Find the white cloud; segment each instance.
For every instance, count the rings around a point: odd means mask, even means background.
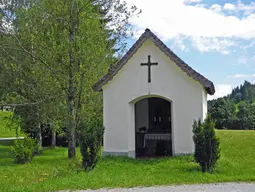
[[[228,84],[220,84],[215,86],[215,90],[216,90],[214,95],[211,96],[211,95],[208,96],[208,100],[217,99],[217,98],[225,96],[231,93],[232,89],[232,86]]]
[[[207,6],[206,4],[201,3],[193,5],[198,8],[203,8]]]
[[[234,42],[230,40],[225,38],[225,39],[216,38],[208,37],[194,37],[192,38],[193,46],[195,47],[202,52],[215,51],[220,52],[223,54],[227,54],[231,51],[228,48],[233,45],[234,45]]]
[[[255,2],[252,2],[248,5],[243,4],[241,0],[238,0],[237,7],[238,10],[245,11],[245,12],[246,15],[251,14],[254,10],[255,12]]]
[[[175,38],[172,45],[172,48],[178,48],[182,51],[186,51],[187,53],[188,49],[185,45],[184,43],[185,37],[181,36],[179,36]]]
[[[240,64],[246,64],[248,62],[248,58],[244,56],[242,56],[238,58],[237,62]]]
[[[254,84],[255,84],[255,74],[253,74],[252,77],[251,83]]]
[[[222,6],[218,4],[214,4],[209,8],[212,10],[216,12],[221,12],[222,8]]]
[[[251,67],[252,64],[253,66],[255,59],[254,57],[255,57],[255,56],[251,56],[242,55],[238,57],[235,64],[234,62],[233,65],[239,66],[237,65],[242,66]]]
[[[245,50],[254,46],[255,45],[255,41],[251,41],[251,42],[247,44],[240,47],[241,49]]]
[[[234,78],[232,79],[241,78],[247,78],[251,76],[252,75],[242,74],[236,74],[232,75],[229,75],[228,78]]]
[[[184,3],[198,3],[202,1],[203,0],[184,0]]]
[[[245,4],[241,2],[243,1],[238,0],[236,4],[229,3],[225,3],[223,7],[224,10],[232,11],[236,12],[240,11],[244,11],[244,14],[247,15],[248,15],[254,12],[255,10],[255,2],[251,2],[250,4]]]
[[[228,10],[235,10],[236,8],[237,7],[233,4],[229,3],[225,3],[225,6],[224,4],[223,9]]]
[[[233,39],[244,39],[248,40],[255,39],[255,14],[254,16],[250,13],[240,18],[235,15],[239,14],[232,15],[222,14],[223,10],[220,13],[220,5],[216,4],[210,7],[206,6],[202,6],[195,1],[177,0],[157,0],[156,2],[151,0],[124,0],[131,5],[135,5],[140,9],[142,9],[142,13],[138,17],[132,18],[131,22],[137,29],[142,30],[149,28],[165,41],[174,39],[180,35],[200,41],[193,45],[200,50],[207,51],[213,50],[222,52],[226,54],[229,53],[228,48],[235,46]],[[246,5],[239,1],[237,4],[238,10],[243,10],[248,11],[254,10],[253,3]],[[201,50],[197,44],[202,44]],[[189,3],[193,1],[193,5]]]

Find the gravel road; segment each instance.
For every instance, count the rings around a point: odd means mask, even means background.
[[[125,189],[127,188],[119,189],[121,188],[111,189],[90,190],[86,190],[74,191],[77,192],[255,192],[255,183],[219,183],[215,184],[209,184],[189,185],[169,186],[148,187],[143,187],[131,188]],[[67,191],[61,191],[64,192],[69,192]]]

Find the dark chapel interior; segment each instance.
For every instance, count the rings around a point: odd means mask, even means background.
[[[153,97],[151,98],[146,98],[139,101],[135,105],[135,116],[136,150],[136,158],[149,157],[153,157],[172,156],[172,129],[171,106],[171,102],[161,98]]]

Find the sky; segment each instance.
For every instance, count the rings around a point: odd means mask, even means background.
[[[217,92],[213,96],[209,96],[208,99],[214,99],[229,94],[233,88],[240,85],[246,80],[255,83],[255,2],[251,0],[217,0],[219,1],[211,0],[125,0],[130,6],[134,5],[143,12],[137,17],[132,18],[130,21],[134,31],[134,39],[130,40],[131,44],[148,28],[153,32],[174,52],[189,65],[214,83]]]

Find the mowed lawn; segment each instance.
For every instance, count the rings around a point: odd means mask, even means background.
[[[63,148],[58,148],[54,150],[50,149],[45,150],[42,156],[35,157],[32,163],[24,165],[17,165],[13,164],[9,153],[10,145],[0,145],[0,191],[47,191],[51,190],[99,188],[110,187],[126,187],[143,186],[200,183],[239,181],[255,182],[255,131],[217,131],[217,135],[220,137],[221,145],[221,157],[218,163],[216,172],[212,174],[208,173],[203,174],[199,170],[198,165],[193,162],[193,156],[187,156],[161,159],[143,160],[134,160],[126,158],[105,158],[101,159],[94,170],[88,173],[81,170],[74,162],[70,163],[67,159],[67,149]]]

